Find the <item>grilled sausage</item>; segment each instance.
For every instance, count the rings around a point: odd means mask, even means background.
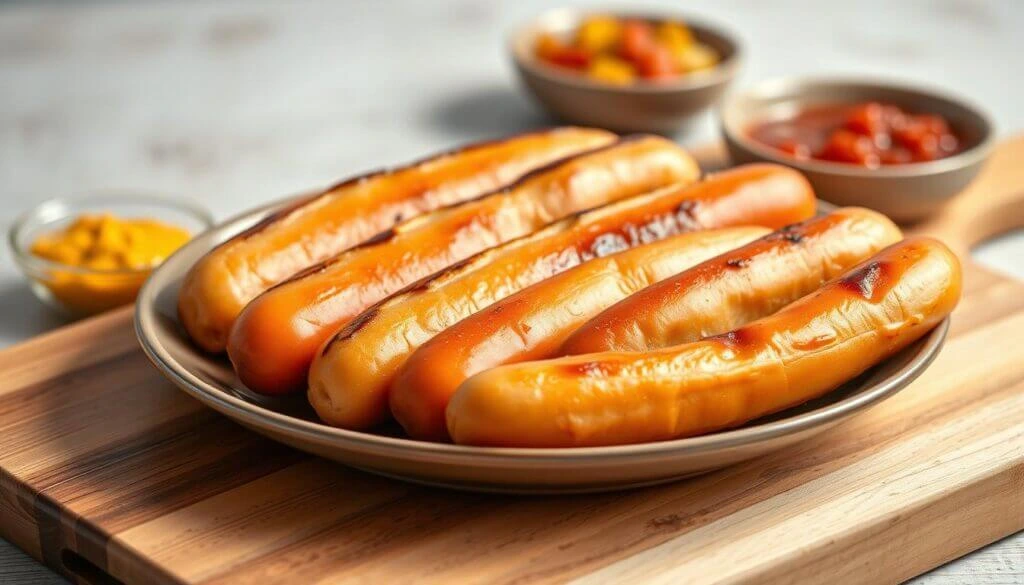
[[[808,217],[814,210],[814,195],[809,185],[797,172],[782,167],[757,165],[727,172],[689,188],[672,187],[653,193],[621,201],[561,222],[531,236],[488,251],[374,307],[347,325],[317,357],[310,371],[309,399],[323,420],[347,428],[365,428],[387,417],[387,389],[401,364],[421,344],[449,326],[509,294],[594,257],[598,257],[675,234],[696,229],[765,222],[770,228]],[[773,194],[773,206],[750,202],[767,193]]]
[[[625,139],[603,149],[592,151],[528,175],[512,186],[468,202],[421,215],[371,239],[268,290],[248,304],[232,327],[227,350],[241,381],[254,391],[271,394],[300,390],[305,386],[307,370],[318,347],[332,334],[369,306],[415,281],[488,248],[534,232],[545,225],[579,211],[678,182],[695,182],[700,172],[695,162],[683,149],[662,138],[649,136]]]
[[[764,238],[710,260],[637,293],[609,308],[572,334],[558,353],[564,355],[616,351],[640,351],[670,346],[725,332],[772,313],[812,291],[883,248],[900,240],[902,233],[888,218],[876,212],[860,208],[842,208],[828,215],[785,228]]]
[[[179,293],[178,310],[186,331],[202,349],[212,352],[224,351],[230,325],[248,302],[271,286],[297,272],[353,246],[404,219],[444,206],[476,197],[512,181],[528,171],[558,159],[614,142],[614,135],[601,130],[568,127],[472,145],[397,168],[349,179],[311,198],[285,208],[213,249],[190,270]]]
[[[893,245],[822,288],[775,313],[727,333],[694,342],[647,352],[606,352],[500,366],[475,375],[462,384],[447,408],[449,434],[460,444],[527,447],[565,447],[625,444],[673,439],[734,427],[762,416],[791,407],[827,393],[923,336],[953,310],[961,293],[961,271],[955,255],[935,239],[915,238]]]
[[[412,438],[446,441],[445,409],[450,398],[460,384],[472,374],[501,364],[549,357],[571,331],[604,308],[638,290],[713,256],[757,238],[769,230],[756,227],[740,227],[683,234],[590,261],[526,288],[455,324],[420,347],[407,361],[390,389],[389,402],[392,414]]]

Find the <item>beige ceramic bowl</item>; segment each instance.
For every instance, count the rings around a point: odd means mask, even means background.
[[[981,169],[994,144],[994,129],[989,117],[979,108],[964,100],[934,89],[922,89],[888,82],[845,79],[818,79],[787,78],[766,81],[727,98],[720,111],[721,130],[734,163],[766,161],[787,165],[802,171],[813,185],[818,196],[834,204],[866,206],[881,211],[895,220],[907,222],[921,219],[937,210],[949,199],[963,190]],[[773,148],[753,141],[748,135],[751,125],[767,120],[791,117],[803,108],[826,105],[859,103],[867,101],[880,101],[894,104],[912,112],[938,114],[947,119],[964,145],[964,151],[951,157],[929,162],[887,166],[876,169],[867,169],[855,165],[815,160],[799,161]]]
[[[510,40],[510,49],[516,69],[523,83],[538,101],[553,114],[571,123],[605,128],[620,132],[653,132],[666,134],[685,130],[687,125],[699,119],[698,115],[715,103],[738,71],[741,49],[733,36],[683,15],[622,10],[596,11],[583,11],[572,9],[559,9],[545,13],[514,32]],[[537,37],[542,33],[564,35],[574,30],[589,16],[595,14],[613,14],[617,16],[650,20],[678,19],[686,22],[698,39],[716,49],[722,57],[721,62],[712,69],[687,75],[673,81],[616,86],[594,81],[570,71],[563,71],[539,61],[534,54]]]
[[[753,422],[741,428],[698,437],[644,444],[607,447],[549,449],[475,447],[410,440],[394,428],[380,428],[376,434],[333,428],[320,423],[303,395],[270,398],[253,393],[240,383],[226,359],[204,353],[188,341],[178,320],[176,309],[178,290],[187,270],[217,243],[249,227],[277,208],[264,208],[226,222],[193,240],[158,268],[143,287],[136,305],[136,333],[147,356],[170,381],[204,404],[256,432],[296,448],[375,473],[415,482],[480,491],[543,493],[600,491],[655,484],[709,471],[784,448],[819,433],[896,393],[923,372],[939,351],[948,327],[948,320],[914,344],[844,386],[807,404]]]

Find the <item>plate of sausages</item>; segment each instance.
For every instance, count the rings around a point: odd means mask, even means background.
[[[796,170],[773,164],[750,164],[704,176],[688,151],[663,138],[646,135],[619,137],[601,130],[566,126],[480,143],[347,180],[325,190],[242,214],[197,237],[161,265],[142,288],[136,306],[136,330],[145,353],[163,374],[190,395],[236,421],[285,444],[379,474],[462,489],[526,493],[601,491],[654,484],[709,471],[771,452],[812,436],[899,391],[924,371],[941,347],[962,284],[958,259],[941,241],[905,237],[891,220],[872,210],[819,203],[806,179]]]

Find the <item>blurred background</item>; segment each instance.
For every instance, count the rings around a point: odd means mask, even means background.
[[[510,31],[553,4],[534,0],[429,2],[379,0],[268,2],[244,1],[0,2],[0,221],[5,231],[16,216],[46,198],[113,189],[180,195],[203,202],[220,220],[262,203],[386,164],[398,163],[460,143],[555,123],[518,87],[506,46]],[[856,2],[727,0],[643,3],[684,12],[733,32],[744,44],[743,64],[731,88],[740,89],[765,78],[802,74],[863,74],[941,87],[984,106],[992,116],[1002,138],[1024,130],[1024,109],[1019,106],[1024,84],[1024,3],[1014,0],[863,0]],[[60,321],[35,301],[6,253],[0,265],[0,347],[59,325]],[[924,579],[985,575],[989,584],[1024,573],[1024,545],[1019,538],[995,545]],[[1002,270],[1024,275],[1024,237],[1016,233],[981,248],[979,258]],[[0,579],[56,579],[4,543],[0,543]],[[703,145],[719,138],[713,115],[709,112],[690,133],[673,137],[687,145]]]

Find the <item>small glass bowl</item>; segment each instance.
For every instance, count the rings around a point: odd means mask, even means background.
[[[41,235],[61,230],[82,215],[108,213],[120,218],[145,218],[157,220],[185,229],[193,236],[213,226],[213,217],[208,211],[194,203],[177,198],[129,193],[105,193],[79,197],[50,199],[19,217],[9,229],[9,242],[16,262],[29,280],[32,291],[45,304],[72,318],[88,316],[133,302],[141,286],[156,265],[143,269],[124,269],[102,270],[59,263],[37,256],[31,252],[31,246]]]

